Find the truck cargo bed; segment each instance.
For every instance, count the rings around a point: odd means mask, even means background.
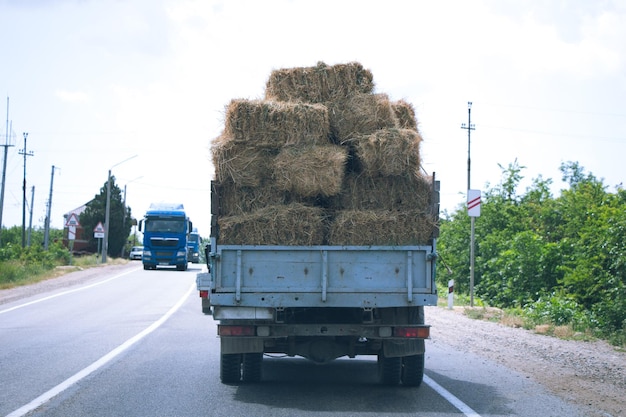
[[[213,271],[199,279],[198,288],[211,291],[210,302],[212,306],[266,307],[350,307],[371,308],[436,305],[437,301],[436,288],[434,282],[434,263],[435,253],[432,246],[265,246],[219,245],[213,256]]]

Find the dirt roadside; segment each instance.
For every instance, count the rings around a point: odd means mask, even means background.
[[[426,307],[426,322],[432,326],[430,337],[453,347],[462,352],[467,351],[488,358],[531,378],[559,397],[570,403],[577,404],[592,416],[613,417],[626,416],[626,353],[602,341],[594,342],[562,340],[554,337],[542,335],[520,328],[509,327],[496,323],[469,318],[463,313],[463,309],[450,310],[442,307]]]
[[[140,263],[127,262],[127,263],[96,266],[83,269],[76,267],[58,267],[67,269],[73,272],[68,272],[63,275],[33,284],[0,290],[0,305],[19,300],[24,298],[43,293],[71,287],[73,285],[86,283],[101,278],[106,268],[106,274],[109,275],[140,267]]]

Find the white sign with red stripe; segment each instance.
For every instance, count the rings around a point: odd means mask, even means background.
[[[480,217],[481,199],[481,190],[468,190],[467,208],[468,212],[468,216],[473,217]]]

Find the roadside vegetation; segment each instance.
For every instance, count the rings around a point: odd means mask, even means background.
[[[30,246],[22,247],[21,227],[16,226],[11,228],[2,230],[2,244],[0,248],[0,289],[6,289],[16,286],[30,284],[62,275],[77,270],[100,265],[101,258],[95,255],[73,256],[68,249],[62,245],[62,230],[50,230],[48,250],[44,250],[44,231],[39,229],[31,231]],[[120,262],[120,259],[107,259],[107,264]]]
[[[15,226],[10,228],[2,228],[0,236],[0,290],[19,285],[24,285],[55,277],[82,268],[100,265],[101,257],[93,255],[74,256],[63,244],[63,229],[50,229],[48,249],[44,249],[44,229],[36,228],[25,233],[24,240],[21,227]],[[116,184],[114,175],[110,180],[111,187],[110,200],[110,236],[108,244],[107,264],[122,262],[124,254],[128,254],[130,247],[136,242],[128,240],[133,222],[130,208],[125,205],[121,190]],[[84,230],[93,230],[99,222],[106,218],[107,189],[109,182],[108,177],[106,181],[91,201],[87,203],[85,211],[80,214],[80,223]],[[90,235],[84,251],[94,253],[98,252],[99,244],[98,239]]]
[[[619,346],[626,346],[626,191],[620,185],[610,192],[604,182],[587,172],[575,162],[561,164],[562,179],[569,186],[556,197],[551,194],[552,179],[534,178],[531,186],[521,194],[516,193],[524,170],[517,162],[502,169],[502,181],[482,192],[481,216],[475,219],[474,309],[467,308],[468,315],[502,322],[565,338],[601,338]],[[470,221],[464,206],[451,213],[444,213],[438,247],[440,257],[437,286],[447,294],[447,281],[454,278],[456,303],[469,305]]]

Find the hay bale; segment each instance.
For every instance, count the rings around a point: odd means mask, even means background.
[[[211,148],[212,159],[215,169],[215,178],[220,183],[226,183],[231,182],[241,187],[257,187],[265,180],[271,178],[272,173],[271,166],[277,152],[270,148],[258,147],[235,141],[232,136],[224,135],[224,134],[212,141]]]
[[[341,191],[347,157],[347,149],[336,145],[328,145],[324,146],[296,146],[284,147],[274,160],[273,167],[273,176],[276,186],[280,189],[294,193],[302,197],[314,197],[318,196],[327,197],[336,195]]]
[[[415,175],[419,173],[421,163],[420,154],[420,146],[422,139],[417,131],[409,129],[382,129],[372,134],[354,139],[351,143],[355,150],[355,155],[365,173],[370,176],[392,176]]]
[[[386,94],[367,94],[355,93],[338,100],[327,103],[329,113],[331,134],[336,143],[342,143],[356,137],[373,133],[381,129],[396,128],[398,124],[391,102]]]
[[[320,104],[293,103],[238,99],[231,101],[226,110],[225,127],[225,134],[235,140],[259,147],[279,148],[286,145],[301,144],[323,144],[329,142],[330,127],[327,107]]]
[[[436,228],[436,222],[434,217],[419,210],[401,211],[373,210],[349,210],[338,212],[330,226],[328,242],[329,245],[389,245],[393,246],[404,245],[417,245],[428,244]]]
[[[360,175],[353,173],[349,173],[344,180],[342,192],[337,197],[333,199],[331,208],[339,210],[386,210],[395,211],[422,210],[426,212],[430,209],[432,202],[432,178],[421,175],[409,175],[388,177]]]
[[[296,203],[291,204],[270,206],[249,213],[236,216],[222,217],[218,219],[220,234],[220,242],[224,244],[245,245],[295,245],[306,246],[323,244],[325,232],[324,221],[325,217],[321,208],[311,207]]]
[[[398,128],[418,130],[418,127],[416,115],[414,108],[411,104],[404,100],[399,100],[391,104],[398,123]]]
[[[360,63],[354,62],[329,66],[320,61],[315,67],[302,67],[273,70],[266,84],[265,98],[268,100],[316,103],[324,103],[344,98],[355,93],[370,93],[374,90],[373,76],[371,71],[364,69]]]
[[[219,201],[220,213],[221,216],[235,216],[252,212],[273,205],[286,204],[288,195],[285,192],[279,189],[271,182],[261,184],[255,187],[245,186],[239,186],[231,182],[220,183]]]

